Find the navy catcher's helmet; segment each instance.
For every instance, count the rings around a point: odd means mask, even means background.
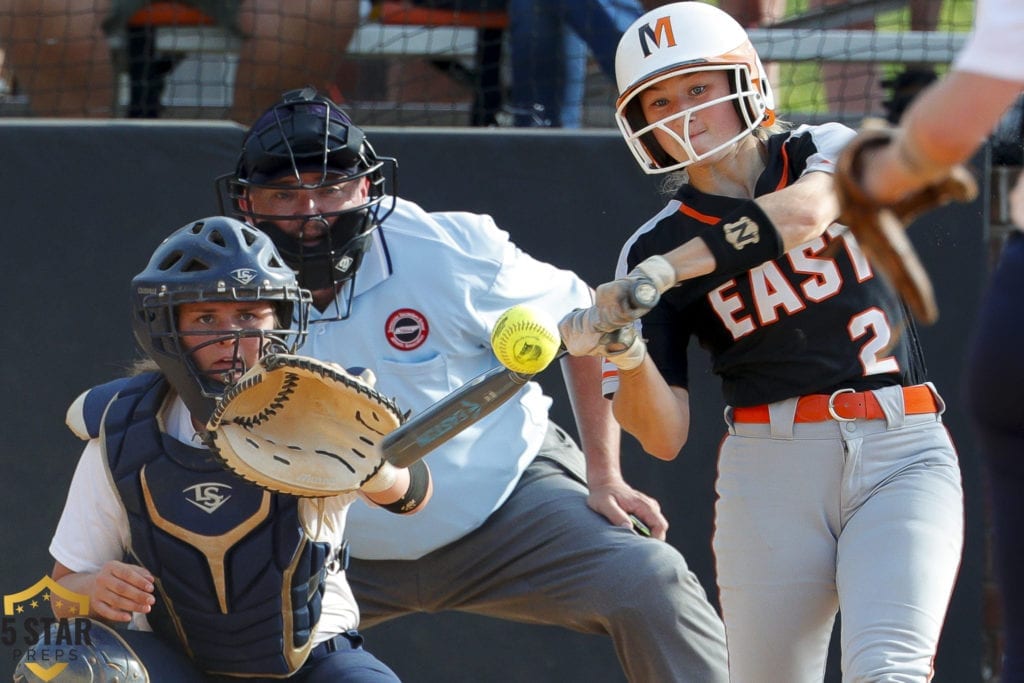
[[[269,238],[257,229],[233,218],[216,216],[192,222],[171,234],[154,252],[147,267],[133,278],[131,285],[132,329],[138,344],[155,361],[185,402],[193,417],[205,422],[212,412],[216,400],[225,390],[225,373],[202,373],[193,360],[193,350],[186,350],[180,338],[176,308],[183,303],[206,302],[268,301],[274,305],[278,328],[271,330],[241,329],[203,332],[211,338],[199,346],[207,346],[232,337],[235,344],[233,372],[246,370],[238,352],[238,343],[244,337],[261,337],[263,352],[293,353],[305,337],[311,294],[299,287],[294,273],[283,261]]]
[[[218,178],[218,194],[222,211],[231,210],[269,234],[286,262],[297,271],[300,285],[314,291],[334,287],[354,277],[369,244],[369,235],[387,215],[382,215],[381,204],[385,196],[385,162],[389,164],[389,183],[394,193],[397,165],[394,159],[378,157],[364,135],[339,106],[311,87],[284,93],[281,101],[261,115],[246,135],[234,174]],[[265,187],[308,190],[332,187],[366,177],[371,182],[366,203],[338,211],[300,215],[278,215],[256,212],[246,200],[251,187]],[[277,222],[298,219],[306,224],[318,223],[326,228],[325,239],[312,246],[280,229]],[[302,173],[318,173],[314,181],[303,180]]]

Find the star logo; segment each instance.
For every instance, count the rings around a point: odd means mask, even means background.
[[[89,595],[76,593],[59,584],[51,576],[45,576],[31,586],[19,592],[3,596],[3,616],[26,615],[34,615],[44,610],[49,616],[50,610],[50,603],[65,612],[77,615],[87,615],[89,611]],[[29,662],[24,665],[42,681],[52,681],[66,669],[68,662],[63,662],[53,662],[48,667],[39,662]]]
[[[75,614],[87,614],[89,610],[89,599],[88,595],[76,593],[62,586],[49,576],[45,576],[28,588],[17,593],[4,595],[3,610],[4,616],[12,616],[16,614],[24,614],[27,606],[30,611],[38,609],[42,603],[51,602],[59,607],[70,605],[71,611]]]

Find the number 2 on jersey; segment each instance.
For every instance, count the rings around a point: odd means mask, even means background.
[[[866,337],[866,341],[861,348],[858,356],[863,369],[864,376],[879,374],[899,372],[899,364],[893,356],[885,355],[891,347],[893,333],[890,323],[882,310],[875,306],[853,316],[850,320],[847,327],[851,340],[856,341]]]

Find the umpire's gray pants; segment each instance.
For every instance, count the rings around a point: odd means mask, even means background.
[[[666,542],[643,538],[627,529],[616,527],[586,505],[587,490],[579,475],[583,468],[583,455],[570,438],[553,425],[537,459],[531,464],[506,503],[478,529],[463,538],[414,561],[352,561],[347,574],[362,614],[361,629],[412,612],[460,611],[521,622],[560,626],[584,633],[610,635],[625,674],[634,683],[695,683],[728,681],[724,628],[702,587],[679,552]]]

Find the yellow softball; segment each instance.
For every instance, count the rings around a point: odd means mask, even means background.
[[[509,309],[499,317],[491,333],[491,345],[495,355],[502,364],[509,369],[522,374],[536,374],[545,369],[556,356],[560,345],[560,337],[556,321],[546,312],[527,305],[520,304]]]

